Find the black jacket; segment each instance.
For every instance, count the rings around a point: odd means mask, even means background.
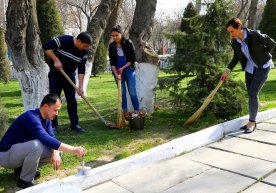
[[[134,64],[136,60],[135,53],[135,49],[133,44],[132,41],[124,38],[122,38],[121,42],[121,46],[124,53],[125,57],[128,62],[131,62],[131,66],[134,67]],[[112,66],[116,66],[117,64],[117,56],[116,42],[113,41],[113,42],[109,44],[109,51],[110,65]]]
[[[276,44],[275,41],[265,34],[261,34],[260,32],[246,28],[243,29],[248,31],[247,32],[247,37],[245,40],[246,44],[247,43],[250,55],[255,64],[260,68],[269,61],[272,57],[271,53],[275,47]],[[232,48],[234,52],[233,58],[231,62],[229,64],[227,68],[231,70],[235,67],[239,60],[240,64],[241,63],[243,71],[245,68],[247,63],[247,59],[245,55],[243,53],[241,49],[241,45],[236,39],[232,39]]]

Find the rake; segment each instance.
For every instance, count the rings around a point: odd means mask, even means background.
[[[116,123],[109,121],[104,120],[104,119],[98,112],[93,105],[89,102],[87,98],[82,94],[81,96],[87,104],[94,112],[101,121],[108,127],[117,128]],[[73,82],[70,78],[64,71],[62,68],[58,70],[60,70],[60,71],[66,79],[77,92],[78,90],[78,88]]]
[[[211,102],[217,91],[219,89],[223,82],[223,80],[220,80],[218,84],[215,88],[204,101],[201,107],[186,121],[184,125],[191,125],[196,121],[198,120],[202,113],[206,108],[210,102]]]

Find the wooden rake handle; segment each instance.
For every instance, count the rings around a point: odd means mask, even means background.
[[[94,112],[101,121],[105,124],[106,124],[106,121],[104,119],[98,112],[94,107],[83,94],[81,95],[80,95],[88,105]],[[60,71],[66,79],[77,92],[78,92],[78,88],[73,82],[70,78],[65,72],[62,68],[59,69]]]

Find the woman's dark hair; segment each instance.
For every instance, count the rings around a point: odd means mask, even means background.
[[[243,29],[243,25],[240,19],[238,18],[233,18],[229,21],[228,22],[226,25],[226,29],[227,28],[230,26],[231,26],[236,29],[238,29],[238,28],[240,25],[242,30]]]
[[[111,32],[115,32],[122,33],[122,29],[120,25],[115,25],[117,26],[112,27]]]
[[[40,105],[41,106],[43,106],[45,104],[49,105],[49,106],[54,104],[58,101],[56,100],[60,100],[61,101],[60,97],[56,94],[52,93],[48,94],[43,98],[43,99]]]
[[[78,39],[83,43],[86,43],[90,45],[92,44],[92,38],[89,33],[86,32],[82,32],[75,38]]]

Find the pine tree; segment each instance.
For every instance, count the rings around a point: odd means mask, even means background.
[[[10,80],[11,70],[10,64],[8,59],[6,43],[5,42],[3,30],[0,26],[0,81],[2,81],[6,83]]]
[[[8,118],[7,114],[7,110],[3,104],[1,102],[1,96],[0,98],[0,139],[3,136],[7,128]]]
[[[10,80],[10,76],[11,70],[7,55],[7,52],[6,43],[5,43],[3,30],[0,26],[0,81],[4,81],[6,83]],[[0,138],[5,133],[7,124],[7,112],[5,107],[1,103],[1,96],[0,98]]]
[[[267,0],[266,3],[262,17],[262,19],[260,23],[259,28],[261,32],[268,35],[276,41],[276,11],[275,13],[276,7],[276,0]],[[273,53],[273,58],[276,58],[276,50],[274,50]]]
[[[98,73],[103,72],[105,71],[107,64],[107,50],[104,43],[103,39],[102,37],[99,43],[99,45],[97,49],[93,65],[92,72],[93,76],[95,77]]]
[[[40,38],[42,43],[44,43],[57,36],[64,34],[64,31],[62,26],[60,14],[57,8],[55,0],[37,0],[37,10],[38,22],[40,30]]]
[[[229,36],[226,31],[225,26],[230,17],[229,12],[229,4],[223,0],[216,0],[209,8],[206,15],[202,16],[195,16],[190,19],[189,32],[178,32],[175,34],[169,36],[172,41],[176,43],[178,49],[184,50],[184,52],[177,52],[173,58],[174,66],[172,67],[172,71],[178,74],[174,79],[170,79],[167,83],[165,81],[164,85],[169,89],[171,94],[174,98],[176,103],[182,103],[186,104],[193,109],[193,111],[200,107],[203,101],[215,87],[218,84],[219,78],[223,70],[230,60],[231,54],[229,54],[230,47],[229,40]],[[220,90],[220,97],[217,97],[208,108],[218,116],[227,117],[234,115],[242,111],[242,104],[246,103],[243,96],[245,93],[244,85],[239,82],[228,80]],[[183,87],[182,80],[188,77],[192,78],[188,83],[187,87]]]
[[[189,2],[187,6],[184,11],[182,20],[181,22],[180,31],[188,33],[191,31],[189,19],[194,17],[194,16],[198,15],[198,13],[195,7],[192,2]]]

